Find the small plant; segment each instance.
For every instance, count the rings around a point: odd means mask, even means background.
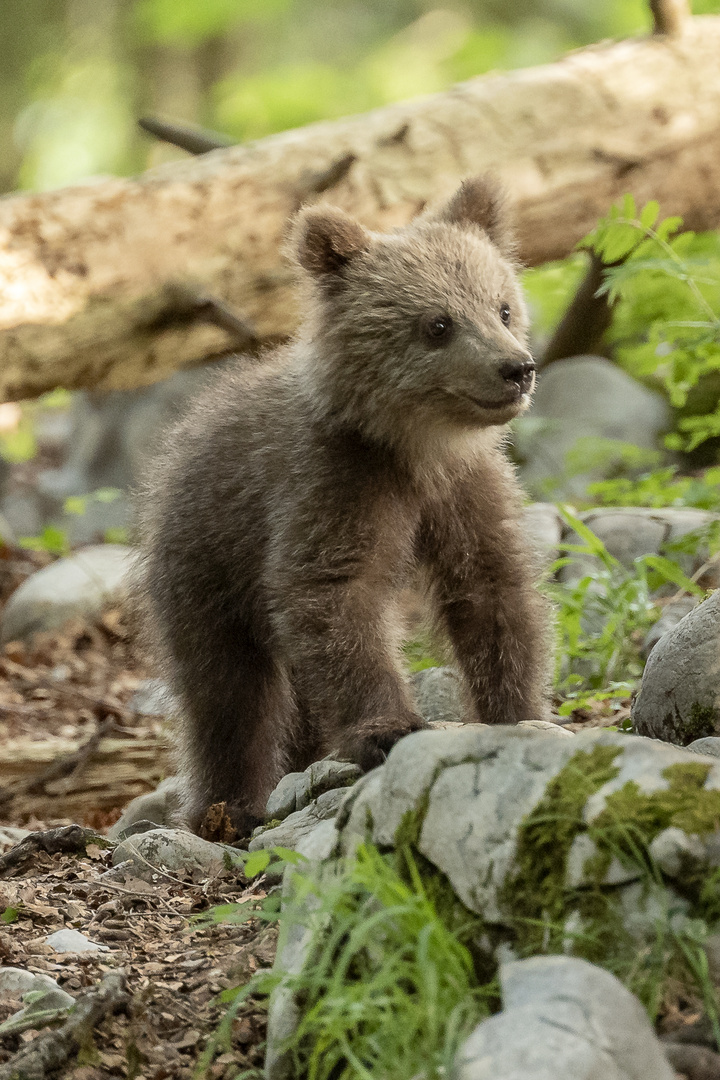
[[[557,647],[556,688],[569,702],[561,711],[567,713],[602,690],[604,696],[628,697],[643,669],[643,660],[639,650],[645,635],[660,613],[652,593],[661,585],[668,582],[701,598],[704,592],[673,560],[657,555],[646,555],[636,559],[630,570],[610,553],[600,539],[568,507],[560,507],[563,517],[576,533],[580,542],[560,545],[567,554],[548,569],[551,575],[578,559],[592,558],[594,564],[574,582],[545,581],[544,589],[556,605]]]
[[[720,236],[710,233],[700,237],[689,231],[679,232],[683,219],[674,216],[659,221],[659,205],[651,201],[639,213],[632,196],[626,195],[582,242],[608,264],[600,292],[617,303],[609,339],[614,344],[619,362],[635,375],[660,379],[674,407],[686,410],[678,421],[678,431],[667,438],[669,448],[692,450],[711,437],[720,435],[720,407],[716,386],[712,408],[686,415],[689,396],[696,386],[720,372]]]
[[[213,1050],[220,1047],[240,1006],[252,995],[266,994],[280,987],[303,1003],[298,1027],[285,1044],[296,1074],[317,1080],[362,1080],[381,1075],[403,1080],[419,1076],[432,1080],[447,1075],[460,1043],[489,1011],[498,994],[494,981],[484,983],[475,969],[470,943],[482,923],[449,894],[422,880],[415,857],[408,847],[387,858],[372,846],[361,845],[352,858],[328,864],[323,871],[298,869],[292,874],[292,890],[283,907],[279,950],[296,925],[313,927],[306,962],[299,974],[259,973],[249,984],[223,995],[230,1005]]]

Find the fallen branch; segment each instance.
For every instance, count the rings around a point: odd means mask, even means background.
[[[200,155],[232,145],[232,140],[218,133],[174,122],[164,121],[158,118],[150,117],[143,117],[138,122],[139,127],[159,140],[169,143],[194,155]]]
[[[31,1042],[23,1047],[5,1064],[0,1067],[0,1080],[40,1080],[64,1066],[80,1048],[92,1042],[93,1031],[106,1016],[124,1009],[130,1000],[124,972],[118,971],[105,975],[98,987],[90,990],[78,998],[65,1022],[57,1028],[42,1032]]]
[[[492,168],[509,187],[517,208],[521,256],[529,265],[565,256],[619,197],[630,191],[640,204],[655,197],[666,214],[680,214],[689,229],[709,229],[720,221],[720,16],[677,20],[676,32],[583,49],[545,67],[474,79],[444,93],[379,109],[362,116],[319,124],[163,166],[134,179],[116,179],[0,200],[0,400],[33,396],[58,385],[107,389],[138,386],[260,340],[263,344],[286,338],[299,322],[294,273],[280,254],[290,217],[308,200],[327,199],[354,213],[371,228],[386,229],[405,223],[430,201],[451,192],[462,177]]]
[[[32,833],[0,856],[0,879],[9,876],[11,871],[16,872],[21,871],[34,857],[40,851],[48,854],[85,852],[87,843],[107,843],[92,830],[83,828],[78,825],[71,825],[45,831]]]

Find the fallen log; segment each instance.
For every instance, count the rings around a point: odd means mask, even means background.
[[[155,789],[160,781],[173,771],[171,749],[165,742],[148,734],[139,738],[102,738],[93,749],[92,756],[87,756],[72,773],[38,783],[38,778],[47,774],[54,763],[79,753],[81,741],[49,736],[42,740],[10,739],[3,744],[2,783],[0,787],[0,818],[18,825],[31,818],[46,819],[68,818],[80,822],[92,821],[98,813],[123,807],[136,796]]]
[[[284,338],[295,329],[299,312],[292,268],[282,258],[281,249],[289,218],[305,202],[324,198],[352,211],[369,226],[384,229],[405,223],[430,200],[448,194],[463,177],[492,167],[508,185],[517,207],[521,256],[529,265],[564,256],[620,195],[630,190],[640,204],[656,197],[665,213],[681,214],[690,228],[715,228],[720,216],[720,17],[688,18],[679,33],[593,46],[544,67],[475,79],[440,94],[380,109],[362,116],[320,124],[164,166],[133,179],[104,179],[60,190],[0,199],[0,399],[31,397],[55,386],[117,388],[143,385],[257,340],[267,342]]]

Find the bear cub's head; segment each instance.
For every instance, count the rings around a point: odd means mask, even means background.
[[[527,312],[518,282],[511,232],[502,193],[486,176],[467,180],[447,204],[386,235],[370,232],[341,210],[326,206],[312,207],[300,213],[294,235],[296,258],[313,283],[313,297],[302,337],[309,343],[313,381],[330,415],[384,440],[397,439],[408,426],[449,430],[481,428],[504,424],[527,408],[534,385],[535,366],[527,344]]]

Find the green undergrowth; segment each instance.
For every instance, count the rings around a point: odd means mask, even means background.
[[[560,546],[564,555],[549,567],[542,588],[554,604],[556,633],[556,658],[555,688],[567,703],[559,711],[566,715],[585,699],[600,696],[629,697],[642,674],[644,663],[641,648],[645,635],[661,614],[656,591],[663,587],[703,598],[704,592],[684,571],[676,558],[696,552],[708,539],[705,534],[683,537],[666,556],[650,554],[636,558],[629,568],[610,553],[600,538],[568,506],[559,506],[559,511],[576,536]],[[580,565],[578,573],[569,581],[557,580],[560,569]]]
[[[386,855],[370,845],[360,845],[353,857],[324,864],[321,868],[295,869],[281,916],[280,951],[298,927],[312,927],[312,939],[303,969],[299,974],[264,973],[224,997],[233,1000],[213,1049],[220,1050],[237,1009],[250,996],[284,989],[295,996],[301,1011],[299,1025],[285,1045],[295,1075],[317,1080],[359,1080],[381,1075],[403,1080],[419,1076],[433,1080],[448,1075],[456,1051],[478,1022],[499,1006],[498,989],[491,971],[478,964],[476,942],[483,929],[482,920],[465,909],[442,876],[423,865],[422,857],[406,846]]]

